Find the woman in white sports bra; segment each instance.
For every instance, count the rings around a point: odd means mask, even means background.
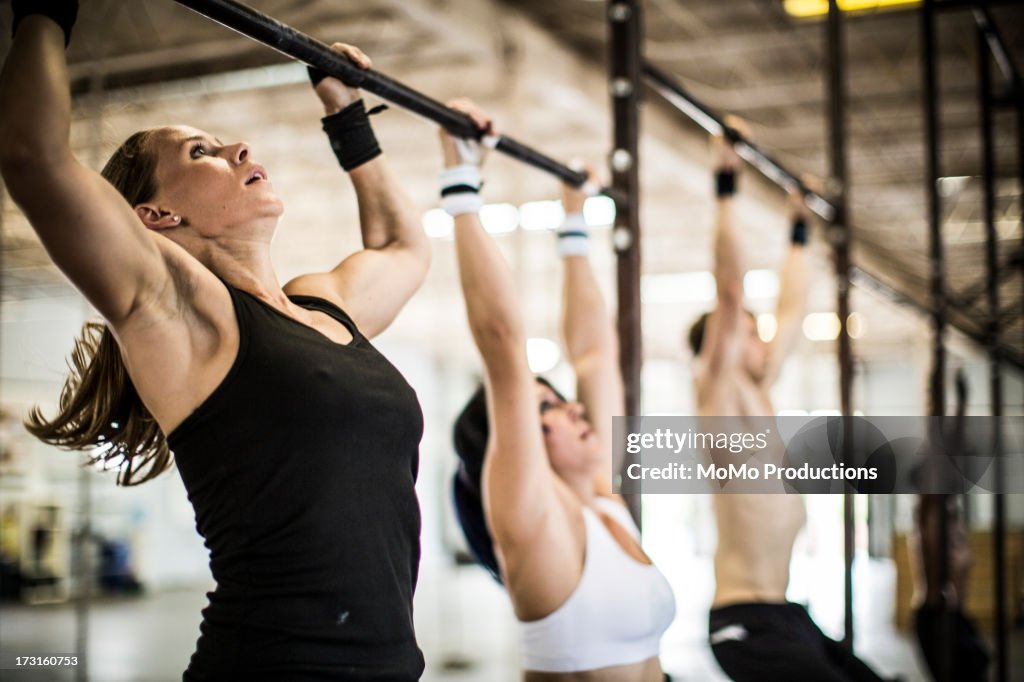
[[[477,556],[486,556],[476,540],[493,538],[494,557],[519,622],[525,681],[561,680],[662,682],[663,676],[658,657],[660,638],[675,616],[672,588],[640,548],[638,531],[621,499],[611,491],[611,416],[624,413],[622,383],[617,367],[617,341],[587,255],[587,229],[582,217],[584,193],[566,187],[563,198],[567,219],[559,233],[559,250],[564,262],[563,327],[568,356],[577,374],[579,403],[565,401],[549,384],[534,377],[527,362],[525,333],[510,270],[479,220],[482,147],[474,141],[458,140],[441,131],[445,168],[441,176],[442,206],[454,217],[456,250],[469,324],[485,365],[485,387],[470,401],[456,425],[456,444],[463,459],[455,490],[460,519]],[[494,135],[490,119],[468,101],[449,103],[469,114],[486,135]],[[472,529],[473,502],[483,507],[487,527]]]

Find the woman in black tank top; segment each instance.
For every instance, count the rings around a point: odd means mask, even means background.
[[[268,250],[283,205],[248,145],[225,143],[197,129],[176,126],[136,132],[113,156],[100,176],[74,159],[69,142],[70,99],[64,50],[78,11],[74,0],[14,0],[14,40],[0,80],[0,171],[11,195],[30,221],[52,259],[105,318],[105,324],[88,324],[77,346],[58,416],[49,419],[34,409],[25,424],[45,442],[83,450],[117,468],[119,484],[142,483],[177,463],[207,547],[217,588],[210,593],[195,654],[184,676],[188,680],[416,680],[424,668],[413,630],[412,601],[418,568],[420,516],[414,489],[423,419],[414,390],[368,340],[386,327],[422,282],[430,249],[415,212],[380,152],[359,93],[318,72],[310,74],[327,116],[322,120],[336,157],[352,179],[359,205],[364,248],[327,272],[304,275],[279,286]],[[371,62],[356,48],[338,43],[334,47],[365,69]]]

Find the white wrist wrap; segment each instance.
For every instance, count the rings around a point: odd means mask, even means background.
[[[480,170],[478,166],[468,164],[464,164],[443,170],[440,175],[441,207],[452,217],[463,214],[479,212],[483,202],[478,193],[481,186]]]
[[[578,213],[567,214],[565,219],[557,231],[557,249],[560,257],[577,256],[589,256],[589,229],[582,215]]]
[[[466,193],[452,194],[442,197],[441,202],[441,206],[450,216],[455,217],[463,214],[472,213],[477,213],[481,210],[483,203],[482,198],[476,193],[464,192]]]

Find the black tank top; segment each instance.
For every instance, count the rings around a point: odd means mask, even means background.
[[[185,674],[185,680],[417,680],[425,667],[414,636],[412,603],[419,561],[420,514],[414,487],[423,422],[416,394],[396,369],[363,337],[345,312],[321,298],[290,296],[297,305],[328,314],[346,326],[354,338],[348,346],[339,344],[245,292],[228,286],[240,330],[238,355],[221,385],[167,438],[196,515],[196,525],[209,550],[211,570],[217,584],[203,613],[197,649]]]

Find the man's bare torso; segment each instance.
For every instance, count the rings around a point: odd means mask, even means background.
[[[715,556],[716,589],[712,607],[742,602],[784,602],[789,576],[789,564],[794,541],[805,520],[803,501],[799,496],[791,494],[721,494],[712,496],[718,532],[718,544]],[[698,414],[705,417],[737,417],[773,415],[774,410],[765,387],[757,385],[743,371],[737,370],[712,376],[704,376],[698,367],[696,374]]]

